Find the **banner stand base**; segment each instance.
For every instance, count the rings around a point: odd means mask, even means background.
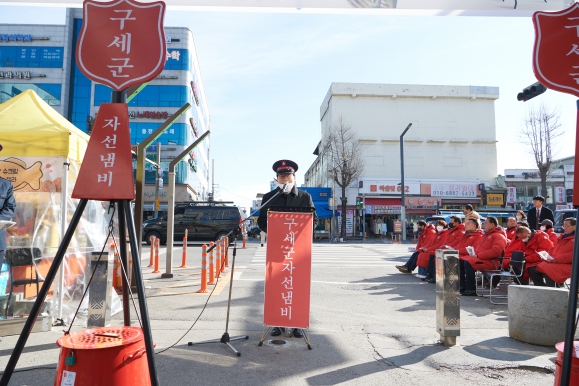
[[[270,333],[273,328],[273,327],[264,325],[264,329],[259,342],[258,345],[260,347],[262,346],[264,341],[265,341],[266,336]],[[311,343],[311,341],[308,334],[307,329],[300,329],[303,335],[303,338],[307,346],[308,350],[312,350]]]

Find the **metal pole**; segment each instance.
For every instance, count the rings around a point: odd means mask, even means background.
[[[119,224],[119,244],[120,256],[122,264],[127,274],[121,274],[122,280],[122,292],[123,312],[124,326],[131,326],[130,314],[129,291],[130,283],[129,278],[131,274],[130,268],[128,263],[127,246],[126,239],[127,235],[126,231],[127,229],[126,218],[124,212],[124,208],[121,201],[116,202]],[[136,254],[139,251],[132,251],[133,263],[133,268]],[[134,270],[135,277],[138,271]]]
[[[403,132],[400,136],[400,148],[401,170],[401,209],[402,231],[402,240],[406,242],[406,223],[405,202],[405,193],[404,170],[404,142],[403,138],[406,133],[409,129],[413,123],[410,123]]]
[[[179,162],[185,157],[209,135],[211,131],[207,131],[203,134],[181,153],[172,160],[169,165],[169,188],[168,196],[169,194],[167,221],[167,237],[166,260],[166,271],[160,276],[163,278],[173,278],[172,269],[173,241],[174,237],[174,201],[175,181],[175,168],[178,162]]]
[[[38,293],[29,315],[8,362],[0,380],[0,386],[8,386],[9,382],[19,358],[25,346],[27,340],[32,330],[34,324],[40,312],[41,306],[44,302],[48,292],[53,282],[64,257],[73,235],[81,218],[88,201],[87,199],[81,199],[73,216],[66,232],[63,238],[48,272],[45,277],[45,281]]]
[[[579,290],[579,265],[575,262],[579,262],[579,242],[575,242],[572,261],[576,264],[572,264],[571,280],[570,284],[567,311],[567,318],[564,349],[563,356],[563,362],[560,386],[569,386],[570,380],[572,361],[572,354],[574,350],[574,338],[576,329],[575,322],[577,310],[577,294]],[[579,208],[579,179],[574,178],[573,204],[576,210]],[[577,132],[579,133],[579,99],[577,102]],[[575,157],[575,169],[579,170],[579,158]],[[579,135],[576,138],[576,153],[579,149]]]
[[[214,159],[212,159],[212,168],[211,166],[212,174],[211,182],[212,186],[211,185],[212,193],[212,201],[215,201],[215,194],[214,190],[215,184],[214,173],[215,169],[214,164]]]
[[[154,214],[154,218],[158,218],[157,200],[159,197],[159,185],[161,180],[160,173],[161,151],[161,143],[160,140],[157,144],[157,161],[155,179],[155,197]]]
[[[141,317],[142,327],[145,344],[150,378],[152,386],[158,386],[159,382],[156,368],[154,347],[151,330],[144,285],[142,277],[140,259],[137,244],[141,244],[140,240],[136,240],[136,234],[134,222],[130,205],[130,201],[122,199],[119,203],[119,218],[125,218],[129,234],[130,246],[132,251],[134,271],[137,278],[135,283],[137,288],[138,300]],[[126,245],[126,241],[122,240],[122,244]]]
[[[365,193],[363,193],[362,196],[363,209],[362,210],[363,221],[362,224],[363,240],[367,239],[366,238],[366,232],[365,213]]]

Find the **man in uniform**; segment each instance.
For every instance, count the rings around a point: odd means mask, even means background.
[[[262,199],[262,203],[267,203],[260,211],[258,219],[258,226],[262,231],[267,233],[267,215],[268,207],[287,207],[314,208],[313,200],[309,193],[297,189],[295,173],[298,169],[298,165],[294,162],[290,160],[279,160],[273,164],[273,170],[277,176],[278,188],[264,195]],[[282,331],[280,327],[274,327],[271,334],[273,336],[277,336],[281,335]],[[293,336],[299,338],[304,337],[300,329],[293,329]],[[285,183],[286,184],[282,194],[279,195],[268,203],[266,202],[282,189]],[[314,228],[317,221],[314,211]]]
[[[16,207],[16,203],[13,194],[13,188],[12,183],[8,180],[0,177],[0,220],[7,221],[12,220]],[[2,266],[4,261],[4,251],[6,248],[6,234],[5,230],[0,230],[0,270]],[[1,151],[1,145],[0,148]]]

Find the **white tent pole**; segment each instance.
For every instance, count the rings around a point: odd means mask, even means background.
[[[70,160],[66,158],[63,164],[63,174],[61,192],[61,228],[60,230],[59,245],[67,229],[67,211],[68,189],[68,180],[69,164]],[[58,281],[58,318],[62,319],[63,308],[63,304],[64,276],[64,268],[66,260],[67,259],[63,259],[59,270]]]

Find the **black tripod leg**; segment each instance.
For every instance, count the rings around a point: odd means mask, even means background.
[[[127,275],[121,274],[122,282],[122,294],[124,325],[127,326],[131,326],[130,314],[129,291],[130,285],[128,281],[128,277],[131,277],[131,272],[129,269],[127,249],[126,239],[127,233],[126,223],[127,223],[125,215],[123,201],[117,201],[118,216],[119,224],[119,245],[121,261]]]
[[[43,285],[39,292],[18,340],[16,345],[13,350],[4,372],[0,381],[0,386],[8,386],[11,377],[28,338],[49,290],[52,285],[57,272],[61,264],[72,237],[81,218],[88,201],[87,199],[81,199],[61,243],[47,274]]]
[[[126,217],[132,254],[133,266],[135,277],[138,296],[139,307],[140,311],[147,356],[150,377],[152,386],[158,386],[159,384],[155,360],[155,355],[150,324],[145,292],[141,269],[139,251],[137,243],[135,226],[129,201],[119,201],[120,213],[124,213]],[[122,240],[125,244],[127,240]]]

